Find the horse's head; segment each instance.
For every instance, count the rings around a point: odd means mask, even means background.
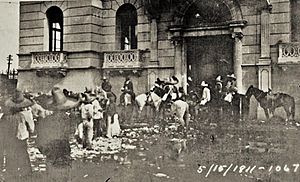
[[[245,98],[248,99],[253,95],[254,87],[253,85],[250,85],[245,94]]]
[[[259,103],[261,99],[265,98],[265,97],[268,93],[269,92],[265,92],[257,88],[252,85],[248,88],[248,89],[245,95],[246,100],[247,99],[251,99],[250,98],[253,94],[257,101],[258,99]]]

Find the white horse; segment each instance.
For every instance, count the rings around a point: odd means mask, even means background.
[[[175,115],[179,121],[182,126],[187,128],[189,125],[190,116],[189,111],[189,106],[187,102],[181,100],[177,100],[173,102],[172,101],[170,110],[171,114],[175,114]]]
[[[149,92],[148,94],[142,94],[138,95],[135,99],[135,102],[137,107],[138,113],[138,115],[139,117],[142,112],[147,103],[154,107],[156,113],[160,112],[159,111],[162,100],[158,95],[153,92]]]

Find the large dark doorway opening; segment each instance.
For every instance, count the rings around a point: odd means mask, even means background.
[[[234,42],[230,35],[217,35],[213,36],[194,37],[186,38],[187,50],[187,72],[188,76],[192,78],[193,81],[191,87],[192,88],[199,85],[203,80],[209,82],[207,83],[212,83],[215,79],[219,75],[223,77],[234,72],[233,67],[233,50]]]

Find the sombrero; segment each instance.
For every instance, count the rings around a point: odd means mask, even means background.
[[[234,74],[230,74],[232,75],[227,75],[228,78],[231,78],[236,80],[236,78]]]
[[[219,76],[216,78],[216,82],[224,82],[221,80],[221,76]]]
[[[89,103],[93,102],[96,98],[96,95],[85,93],[83,95],[83,101],[81,102],[85,103]]]
[[[85,92],[83,93],[88,94],[91,96],[96,96],[95,90],[93,88],[89,87],[85,87]]]
[[[12,96],[12,97],[6,100],[5,102],[5,106],[12,109],[24,108],[32,106],[34,103],[28,99],[24,97],[24,96],[20,90],[16,90]]]
[[[205,87],[209,86],[208,85],[205,81],[202,81],[200,86]]]
[[[60,88],[56,87],[54,87],[51,92],[51,95],[53,96],[48,97],[48,98],[45,102],[41,103],[42,107],[43,107],[48,110],[67,110],[76,107],[80,104],[81,100],[80,99],[76,99],[65,96],[63,92]]]
[[[155,82],[156,84],[160,85],[164,83],[164,81],[163,81],[158,78],[157,79]]]
[[[179,82],[178,78],[174,76],[172,76],[171,79],[171,81],[173,81],[177,83]]]

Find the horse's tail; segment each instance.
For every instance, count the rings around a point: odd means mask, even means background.
[[[295,118],[295,100],[293,97],[292,100],[291,110],[293,121]]]

